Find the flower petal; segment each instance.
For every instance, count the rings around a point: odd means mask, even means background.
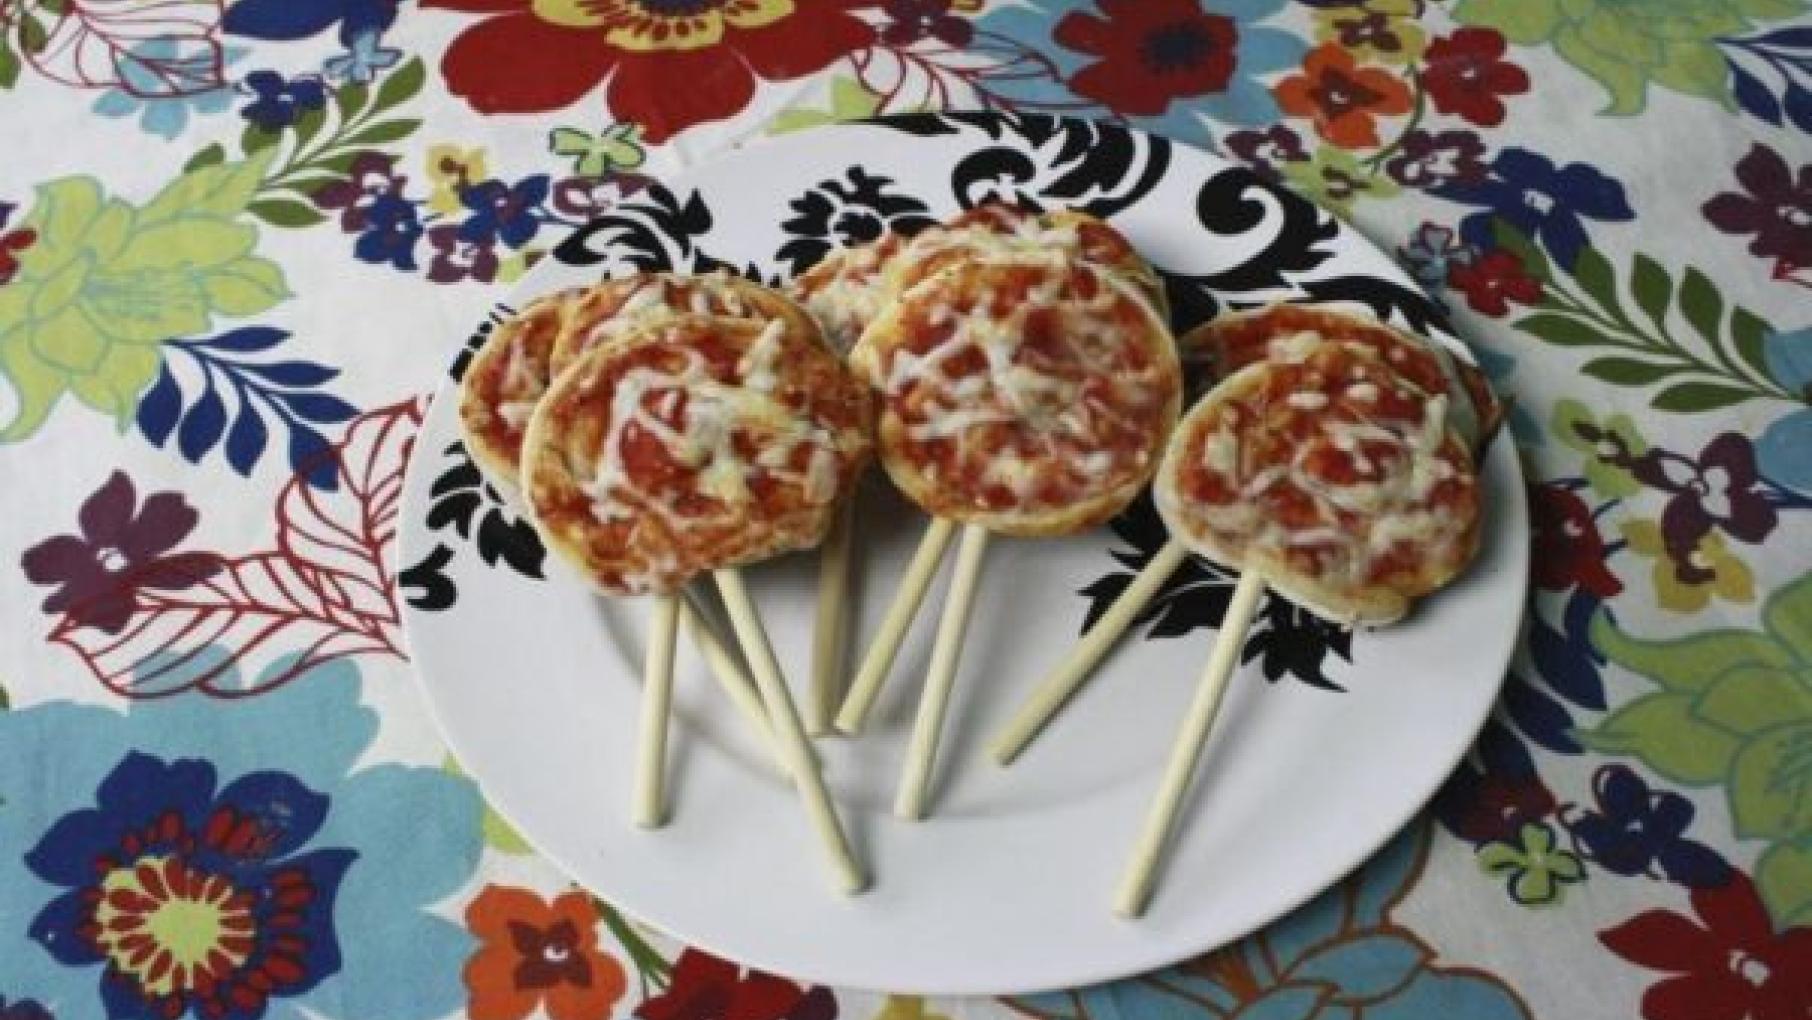
[[[1752,882],[1747,876],[1736,873],[1726,885],[1711,889],[1694,890],[1691,897],[1694,909],[1715,936],[1728,946],[1756,949],[1766,946],[1773,936],[1771,920]]]
[[[1721,962],[1698,972],[1661,981],[1647,990],[1642,999],[1642,1016],[1659,1020],[1741,1020],[1749,1015],[1749,1004],[1754,989],[1734,974],[1716,968],[1722,966]]]
[[[1601,942],[1620,957],[1650,969],[1680,973],[1691,972],[1697,968],[1722,965],[1722,947],[1710,933],[1679,914],[1660,910],[1651,910],[1635,916],[1621,924],[1597,933]]]
[[[755,91],[755,75],[736,55],[722,46],[711,49],[624,55],[609,83],[607,101],[613,118],[642,125],[644,141],[656,145],[691,126],[733,116],[747,105]]]
[[[450,92],[465,97],[472,107],[482,113],[524,113],[549,111],[569,106],[597,87],[618,59],[619,52],[603,44],[594,31],[550,25],[529,12],[492,18],[477,25],[457,37],[443,56],[441,67]],[[526,74],[518,65],[528,55],[535,56],[535,71]]]
[[[84,501],[78,513],[78,520],[82,533],[92,545],[104,547],[117,546],[124,540],[134,515],[136,496],[132,482],[123,472],[116,470],[109,477],[107,481]]]

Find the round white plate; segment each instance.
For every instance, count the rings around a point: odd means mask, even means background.
[[[401,547],[408,639],[426,692],[454,750],[498,810],[533,844],[608,901],[677,937],[753,966],[828,984],[943,994],[1024,992],[1085,984],[1162,966],[1235,938],[1286,912],[1361,862],[1425,802],[1464,751],[1489,710],[1512,647],[1524,601],[1528,538],[1519,468],[1507,441],[1488,456],[1486,542],[1475,567],[1392,629],[1347,636],[1276,601],[1263,612],[1224,706],[1149,915],[1133,923],[1112,916],[1112,894],[1231,587],[1213,568],[1191,563],[1140,628],[1016,765],[1002,770],[983,751],[990,736],[1079,632],[1095,598],[1107,598],[1163,540],[1148,505],[1095,534],[1067,540],[993,542],[939,760],[929,820],[903,824],[889,810],[945,578],[940,577],[863,738],[819,741],[828,780],[874,887],[856,898],[834,893],[800,806],[682,638],[671,762],[672,823],[649,832],[628,823],[643,607],[596,597],[542,553],[531,532],[463,456],[450,381],[425,422],[406,488]],[[811,131],[764,142],[635,195],[565,243],[519,285],[513,301],[630,269],[732,267],[775,282],[887,223],[907,227],[990,197],[1088,209],[1112,220],[1168,275],[1179,328],[1226,308],[1283,298],[1357,301],[1402,324],[1438,325],[1438,310],[1390,260],[1326,212],[1214,156],[1117,127],[1028,115],[930,114]],[[876,478],[861,501],[855,653],[873,631],[924,523]],[[785,669],[802,697],[809,660],[815,558],[800,554],[747,571]]]

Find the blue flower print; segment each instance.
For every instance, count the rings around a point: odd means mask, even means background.
[[[1812,493],[1812,408],[1801,407],[1769,425],[1755,443],[1756,454],[1763,474],[1772,481]],[[1812,403],[1812,326],[1788,332],[1772,334],[1764,339],[1763,352],[1769,375],[1784,388],[1804,402]]]
[[[1018,40],[1049,41],[1037,49],[1055,64],[1061,79],[1029,78],[1017,83],[1002,83],[1003,97],[1016,103],[1072,108],[1106,101],[1071,88],[1081,71],[1105,65],[1099,76],[1129,82],[1156,75],[1143,96],[1162,112],[1114,109],[1137,127],[1212,149],[1211,125],[1268,126],[1281,118],[1275,99],[1259,78],[1297,65],[1306,51],[1306,44],[1292,32],[1260,24],[1283,9],[1285,0],[1221,0],[1207,5],[1171,0],[1097,0],[1092,4],[1077,4],[1067,0],[1029,0],[1024,4],[998,5],[977,23],[981,31]],[[1134,52],[1162,54],[1161,68],[1115,67],[1116,61]],[[1187,94],[1169,95],[1158,80],[1173,72],[1193,82]],[[1087,52],[1064,45],[1062,41],[1099,40],[1098,52]],[[1057,38],[1054,27],[1069,21],[1080,28]],[[1219,63],[1228,57],[1223,47],[1231,35],[1231,68]]]
[[[256,98],[239,112],[247,120],[269,131],[278,131],[293,124],[304,111],[321,109],[325,106],[326,94],[322,81],[315,78],[300,78],[290,81],[270,69],[248,73],[241,86]]]
[[[103,93],[90,108],[98,115],[111,118],[123,118],[137,115],[140,130],[167,140],[176,139],[188,125],[191,115],[204,115],[222,112],[231,105],[233,90],[224,83],[202,90],[175,95],[167,94],[171,86],[153,72],[152,66],[166,66],[179,58],[177,42],[170,39],[154,39],[135,47],[128,58],[116,62],[122,84]],[[247,50],[237,47],[226,47],[221,54],[222,69],[243,57]]]
[[[361,34],[385,31],[394,23],[397,15],[398,0],[238,0],[229,6],[221,24],[227,33],[266,40],[296,40],[314,36],[338,24],[341,43],[349,44]]]
[[[0,713],[0,918],[0,988],[16,1010],[35,1001],[63,1020],[305,1020],[428,1020],[457,1011],[466,999],[459,971],[475,946],[465,927],[433,910],[470,881],[482,847],[483,805],[469,781],[437,767],[359,763],[377,734],[377,714],[361,704],[361,678],[353,663],[341,659],[307,672],[285,687],[224,706],[198,694],[132,703],[126,711],[57,701]],[[223,653],[209,648],[196,657],[219,667]],[[17,1020],[45,1020],[27,1011]]]
[[[400,49],[380,46],[381,34],[374,30],[360,33],[351,40],[345,53],[330,57],[323,64],[324,73],[330,78],[341,82],[368,83],[375,79],[378,71],[395,66],[403,56]]]
[[[365,213],[366,220],[364,229],[354,244],[354,256],[367,263],[389,264],[398,269],[413,271],[417,268],[414,252],[417,243],[424,232],[414,203],[395,192],[386,192],[375,196]]]
[[[1495,246],[1492,230],[1492,217],[1502,218],[1526,236],[1538,239],[1561,266],[1571,268],[1580,249],[1589,243],[1581,217],[1602,221],[1627,221],[1635,218],[1621,183],[1585,163],[1571,163],[1559,168],[1546,156],[1513,146],[1502,150],[1492,163],[1492,177],[1476,185],[1453,184],[1433,192],[1454,202],[1487,207],[1466,217],[1460,224],[1463,239],[1486,250]]]
[[[1630,876],[1650,873],[1651,865],[1669,880],[1695,888],[1720,887],[1730,880],[1731,868],[1714,849],[1684,836],[1697,810],[1687,798],[1669,791],[1651,791],[1645,781],[1627,766],[1616,764],[1601,767],[1592,779],[1597,808],[1566,822],[1572,836],[1598,866],[1617,875]]]
[[[1427,1020],[1435,1017],[1471,1020],[1529,1020],[1516,995],[1494,977],[1474,968],[1451,969],[1434,963],[1435,950],[1388,915],[1420,875],[1426,858],[1430,828],[1420,821],[1403,831],[1360,871],[1263,932],[1199,958],[1142,977],[1078,990],[1043,994],[1009,1001],[1041,1016],[1077,1020],[1086,1017],[1121,1017],[1154,1020],[1321,1020],[1362,1015],[1368,1020]]]
[[[548,175],[533,175],[512,186],[496,180],[486,180],[461,191],[460,200],[471,213],[458,231],[460,239],[475,244],[486,244],[496,239],[513,248],[519,248],[537,233],[540,223],[537,210],[547,199],[551,187]]]
[[[269,999],[303,995],[341,967],[332,913],[342,877],[358,854],[343,847],[308,847],[328,811],[328,800],[283,771],[253,771],[218,789],[215,769],[206,761],[186,759],[169,762],[132,750],[100,782],[93,807],[78,808],[55,822],[26,855],[26,864],[41,880],[67,890],[43,906],[28,933],[58,964],[92,970],[110,1020],[163,1020],[190,1012],[232,1020],[253,1020],[265,1014]]]

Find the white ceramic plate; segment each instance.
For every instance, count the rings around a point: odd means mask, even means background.
[[[828,780],[875,885],[857,898],[832,892],[801,808],[682,639],[671,763],[673,822],[652,832],[628,824],[642,607],[595,597],[542,553],[533,535],[463,457],[450,381],[425,422],[406,489],[402,546],[409,641],[428,696],[454,750],[498,810],[544,853],[620,908],[678,937],[754,966],[828,984],[944,994],[1024,992],[1091,983],[1165,965],[1237,937],[1284,913],[1360,863],[1428,799],[1477,732],[1498,690],[1524,605],[1528,536],[1519,470],[1509,443],[1496,443],[1486,468],[1488,518],[1483,553],[1466,577],[1390,630],[1346,636],[1275,601],[1250,637],[1149,916],[1131,923],[1111,915],[1111,895],[1231,587],[1214,569],[1192,563],[1167,590],[1154,615],[1014,767],[999,769],[983,753],[987,739],[1082,628],[1087,612],[1163,541],[1148,506],[1096,534],[1068,540],[993,543],[940,758],[929,821],[902,824],[888,810],[941,596],[934,590],[864,738],[820,741]],[[634,196],[570,240],[520,284],[514,300],[637,268],[729,266],[776,281],[884,225],[939,218],[988,197],[1088,208],[1119,226],[1168,276],[1179,328],[1225,307],[1283,298],[1359,301],[1395,321],[1428,327],[1439,313],[1394,263],[1327,213],[1211,155],[1121,128],[1050,118],[947,113],[828,128],[764,142]],[[873,631],[923,523],[876,479],[861,502],[857,646]],[[748,571],[783,664],[800,692],[807,672],[815,560],[803,554]]]

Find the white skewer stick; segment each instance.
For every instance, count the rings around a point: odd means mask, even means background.
[[[770,750],[781,770],[785,772],[785,760],[777,745],[764,706],[753,682],[713,628],[688,600],[681,603],[681,616],[695,647],[723,691],[742,714],[763,745]]]
[[[858,893],[868,882],[850,847],[827,790],[799,716],[760,619],[738,569],[719,569],[714,573],[737,636],[747,657],[789,772],[801,794],[808,815],[819,836],[841,892]]]
[[[681,599],[676,595],[662,595],[655,599],[648,627],[638,732],[638,750],[635,775],[633,819],[638,827],[651,828],[663,825],[665,808],[665,761],[671,705],[675,645]]]
[[[814,737],[828,734],[838,705],[838,686],[844,677],[851,550],[854,529],[852,497],[838,509],[821,548],[818,593],[810,690],[806,713],[806,730]]]
[[[894,814],[903,820],[922,819],[938,744],[955,678],[990,533],[977,525],[965,526],[953,573],[911,739],[906,766],[896,798]]]
[[[924,533],[879,630],[871,643],[835,721],[837,730],[854,737],[860,733],[890,671],[902,642],[914,619],[956,529],[954,522],[934,517]]]
[[[1223,697],[1228,682],[1237,665],[1239,653],[1266,585],[1262,572],[1250,568],[1242,574],[1232,596],[1210,656],[1173,747],[1157,793],[1116,896],[1114,911],[1124,919],[1142,916],[1151,897],[1158,863]]]
[[[1174,574],[1188,554],[1185,547],[1172,539],[1159,549],[1131,583],[1035,689],[1028,700],[999,733],[989,748],[998,765],[1006,766],[1016,758],[1092,674],[1098,664],[1150,602],[1165,581]]]

